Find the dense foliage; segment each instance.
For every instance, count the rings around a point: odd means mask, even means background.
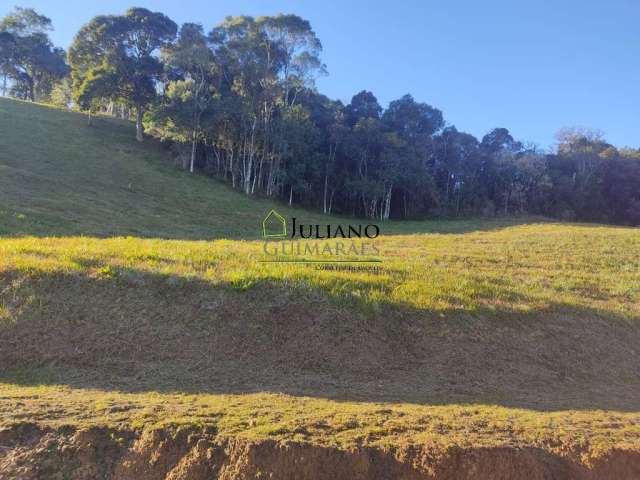
[[[18,9],[0,22],[0,74],[11,81],[11,93],[24,99],[52,101],[69,105],[72,99],[78,108],[136,118],[138,140],[142,140],[143,113],[146,131],[170,143],[183,168],[219,176],[248,195],[268,196],[330,212],[364,216],[378,219],[423,217],[429,215],[457,216],[533,213],[571,219],[640,225],[640,150],[614,148],[595,131],[571,128],[558,133],[558,146],[552,154],[514,140],[507,129],[497,127],[480,140],[446,123],[441,111],[406,94],[383,109],[372,92],[362,90],[346,105],[318,93],[313,80],[327,71],[320,58],[322,47],[309,22],[295,15],[229,17],[206,34],[199,24],[188,23],[179,28],[163,14],[133,7],[122,15],[97,16],[80,29],[68,53],[70,77],[60,49],[53,48],[46,34],[51,21],[31,10]]]
[[[54,47],[48,37],[47,31],[51,29],[51,20],[44,16],[40,15],[32,9],[16,7],[13,12],[0,20],[0,75],[2,79],[1,89],[4,96],[8,93],[18,98],[34,101],[49,101],[55,82],[65,77],[68,73],[64,50]],[[8,88],[8,79],[12,81],[10,90]]]

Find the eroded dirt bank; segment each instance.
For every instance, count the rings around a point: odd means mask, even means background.
[[[387,450],[370,447],[346,450],[300,443],[283,443],[220,438],[212,429],[189,427],[147,430],[139,432],[99,428],[77,431],[71,428],[50,429],[31,424],[22,424],[0,430],[0,479],[40,480],[59,479],[85,480],[94,479],[147,480],[254,479],[258,478],[303,480],[308,479],[353,480],[380,479],[479,480],[524,479],[528,480],[549,479],[630,480],[640,478],[640,451],[613,450],[597,456],[552,453],[540,448],[491,448],[438,450],[426,447],[409,446],[394,450]]]

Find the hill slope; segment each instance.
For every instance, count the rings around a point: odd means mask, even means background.
[[[86,115],[0,98],[0,229],[7,233],[46,235],[78,234],[103,236],[122,235],[186,238],[256,237],[260,218],[274,205],[268,202],[256,202],[221,184],[200,176],[192,176],[172,166],[168,153],[151,140],[141,145],[131,136],[131,123],[108,118],[97,118],[92,128],[87,126]]]
[[[433,478],[437,479],[554,478],[638,478],[640,470],[640,239],[637,229],[555,224],[504,225],[475,222],[390,224],[390,231],[476,231],[426,235],[388,235],[374,240],[382,263],[350,271],[316,264],[260,263],[263,254],[261,241],[194,241],[215,237],[257,237],[259,221],[269,203],[248,199],[209,179],[189,177],[168,165],[164,153],[151,143],[141,146],[130,140],[129,124],[105,120],[83,137],[84,120],[75,114],[0,100],[0,192],[6,238],[0,239],[0,454],[0,478],[46,478],[54,468],[70,478],[250,478],[271,474],[276,478]]]
[[[94,119],[94,127],[88,127],[85,115],[0,97],[0,234],[45,235],[88,235],[101,236],[128,235],[148,237],[196,239],[229,238],[255,239],[260,235],[259,223],[269,210],[276,207],[283,215],[303,217],[307,223],[327,223],[327,216],[305,210],[291,208],[269,200],[250,198],[217,181],[198,175],[191,175],[173,166],[169,153],[149,138],[143,145],[134,140],[131,122],[105,117]],[[383,230],[387,233],[438,231],[462,231],[480,227],[477,222],[458,221],[454,222],[387,222]],[[514,221],[498,220],[481,225],[482,229],[508,224]]]

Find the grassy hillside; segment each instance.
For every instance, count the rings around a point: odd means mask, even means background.
[[[80,234],[101,236],[126,235],[183,238],[257,237],[260,217],[274,204],[256,202],[212,180],[199,176],[191,177],[173,166],[168,153],[151,140],[141,146],[131,135],[131,123],[99,117],[92,128],[87,126],[85,115],[0,98],[0,233],[46,235]]]
[[[543,223],[431,222],[389,225],[389,234],[375,240],[382,261],[376,268],[355,271],[329,270],[318,264],[261,264],[262,244],[256,239],[260,219],[271,203],[246,198],[209,179],[176,172],[158,146],[135,144],[128,124],[103,119],[90,130],[79,115],[4,100],[0,102],[0,192],[4,238],[0,240],[0,426],[30,421],[53,427],[107,426],[116,429],[185,424],[212,427],[218,436],[262,440],[292,440],[343,448],[371,445],[385,448],[429,444],[435,449],[494,447],[536,448],[588,466],[592,458],[612,449],[640,450],[640,238],[637,229]],[[223,239],[244,236],[248,241]]]
[[[260,233],[259,225],[264,215],[274,207],[283,215],[303,218],[308,223],[327,223],[327,217],[307,210],[294,209],[266,199],[252,199],[215,180],[198,175],[191,175],[175,167],[169,153],[151,139],[142,145],[134,140],[131,123],[110,118],[96,118],[93,127],[88,127],[85,115],[8,99],[0,97],[0,234],[29,235],[84,235],[101,236],[127,235],[148,237],[192,239],[237,238],[256,239]],[[474,221],[438,222],[387,222],[382,233],[402,233],[422,231],[460,231],[512,224],[513,221],[499,220],[481,225]]]

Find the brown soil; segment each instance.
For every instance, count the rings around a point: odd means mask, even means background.
[[[620,450],[609,451],[595,458],[584,455],[554,453],[537,448],[481,448],[440,451],[426,447],[407,446],[399,450],[385,450],[371,447],[346,450],[301,443],[280,443],[273,441],[249,441],[220,438],[212,429],[188,427],[137,432],[95,428],[77,431],[72,428],[44,429],[32,424],[20,424],[0,431],[0,480],[53,480],[60,479],[83,480],[106,479],[133,480],[192,480],[269,478],[273,479],[356,480],[376,479],[483,480],[519,479],[632,480],[640,479],[640,453]]]

